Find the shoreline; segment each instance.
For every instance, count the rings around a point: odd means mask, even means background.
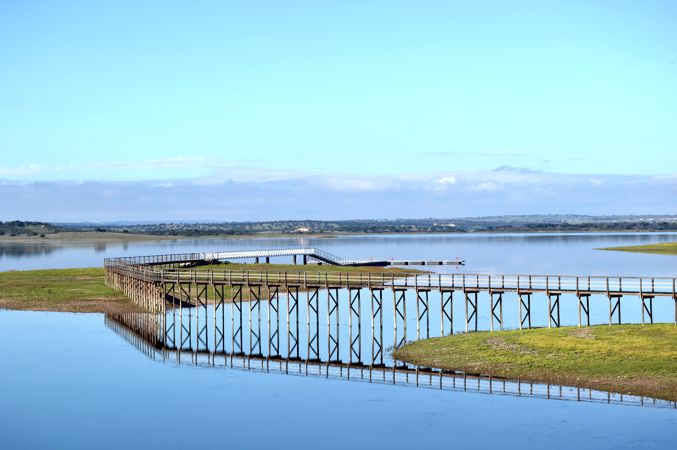
[[[508,234],[517,235],[550,234],[554,235],[587,234],[623,234],[627,233],[660,234],[677,233],[677,230],[590,230],[510,230],[488,231],[459,231],[455,232],[441,231],[437,232],[433,231],[381,232],[353,232],[315,233],[259,233],[236,235],[225,234],[192,236],[188,235],[159,235],[115,232],[77,231],[67,231],[48,234],[44,237],[36,236],[0,236],[0,244],[11,243],[23,244],[46,243],[52,244],[69,243],[101,243],[167,241],[206,240],[227,240],[250,239],[282,238],[297,239],[309,238],[318,239],[333,239],[343,237],[388,236],[413,236],[438,235],[453,236],[484,235],[504,235]],[[639,252],[641,250],[629,250],[633,247],[610,247],[595,250],[635,251]],[[636,247],[649,247],[647,246],[632,246]],[[664,253],[656,251],[651,253]]]
[[[103,267],[87,268],[44,269],[34,270],[13,270],[0,272],[0,309],[34,311],[89,313],[109,313],[146,312],[123,294],[105,285],[105,272]],[[323,273],[341,272],[384,273],[400,276],[416,273],[428,273],[422,270],[395,268],[371,267],[357,267],[306,265],[252,264],[228,264],[200,266],[192,269],[197,271],[218,269],[238,271],[246,270],[259,272],[265,270],[287,272],[300,268],[310,273],[314,272]]]
[[[129,299],[119,292],[107,287],[104,282],[105,276],[103,268],[84,268],[80,269],[54,269],[0,272],[0,309],[14,310],[87,313],[109,313],[142,312],[144,311],[132,303]]]
[[[545,328],[491,332],[486,331],[420,340],[408,344],[393,353],[394,359],[414,365],[452,371],[460,371],[468,374],[520,380],[537,383],[567,385],[584,388],[677,401],[677,327],[673,324],[655,324],[649,325],[625,324],[608,326]]]

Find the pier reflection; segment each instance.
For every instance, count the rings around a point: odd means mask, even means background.
[[[677,402],[596,390],[587,388],[527,382],[425,368],[402,364],[387,357],[377,364],[352,359],[347,362],[327,357],[323,353],[298,356],[263,355],[259,352],[250,352],[218,350],[219,346],[210,347],[207,341],[200,339],[200,333],[182,324],[171,323],[168,328],[167,322],[171,315],[144,313],[105,314],[105,325],[148,357],[159,362],[224,367],[239,370],[357,381],[444,390],[547,399],[669,408],[677,409]],[[187,335],[186,340],[178,346],[171,340],[166,339],[166,330],[171,330],[179,326]]]

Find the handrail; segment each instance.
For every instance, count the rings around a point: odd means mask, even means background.
[[[252,283],[314,285],[330,284],[334,285],[379,286],[402,286],[424,288],[448,288],[469,290],[473,289],[493,291],[544,292],[569,292],[584,295],[589,292],[612,294],[639,294],[645,296],[659,295],[677,297],[677,277],[619,276],[593,276],[506,274],[472,274],[462,273],[444,274],[382,273],[356,271],[352,272],[324,272],[321,277],[318,272],[298,271],[198,270],[187,271],[171,268],[158,268],[153,265],[144,265],[135,258],[108,258],[105,263],[106,268],[124,275],[149,281],[200,282],[218,283],[225,282],[229,284],[241,282]],[[158,260],[152,259],[150,264]]]
[[[330,253],[314,248],[293,248],[291,249],[256,250],[241,251],[211,252],[155,255],[112,258],[106,258],[103,264],[119,263],[153,265],[199,261],[211,261],[233,259],[288,256],[307,256],[318,261],[340,266],[373,265],[377,263],[390,264],[400,261],[385,259],[343,259]],[[462,260],[444,260],[435,262],[443,264],[462,264]]]

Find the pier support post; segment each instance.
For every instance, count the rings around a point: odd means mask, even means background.
[[[673,294],[674,306],[674,322],[676,326],[677,324],[677,278],[673,278],[672,283]]]
[[[176,347],[176,312],[177,306],[174,299],[175,293],[175,286],[173,282],[164,282],[164,296],[165,302],[171,298],[172,300],[172,319],[168,326],[165,334],[167,342],[167,348],[171,349]]]
[[[621,324],[621,301],[622,295],[609,295],[608,300],[609,298],[609,325],[612,325],[614,316],[615,313],[617,316],[617,324]]]
[[[422,320],[425,316],[425,326],[426,338],[430,338],[429,325],[429,315],[428,311],[429,301],[429,290],[425,289],[416,289],[417,301],[417,305],[416,309],[417,313],[417,341],[421,338],[420,328]]]
[[[299,321],[298,294],[299,290],[298,286],[287,286],[287,353],[289,359],[294,358],[299,359]]]
[[[649,323],[653,324],[653,296],[641,295],[642,313],[642,324],[646,323],[645,322],[645,312],[648,317]]]
[[[184,344],[188,342],[188,350],[192,350],[192,324],[190,312],[190,309],[187,309],[188,324],[187,328],[184,323],[182,311],[184,302],[188,305],[192,305],[191,296],[192,285],[189,283],[179,283],[180,293],[181,291],[180,306],[181,333],[180,340],[181,341],[180,350],[184,350]],[[185,331],[185,337],[183,336]]]
[[[319,288],[309,288],[307,292],[307,332],[308,336],[307,356],[307,360],[320,361],[319,348]]]
[[[503,330],[503,292],[490,290],[490,303],[491,325],[491,331],[494,332],[494,320],[499,324],[500,330]],[[498,295],[495,302],[494,300],[494,294]]]
[[[519,327],[520,329],[524,328],[525,322],[526,322],[528,328],[531,329],[531,310],[530,312],[531,304],[531,292],[518,292],[519,302],[519,308],[520,322]]]
[[[327,333],[328,337],[327,342],[327,362],[340,362],[340,326],[339,303],[339,289],[327,287]],[[331,326],[332,324],[332,317],[335,317],[335,334],[332,334]]]
[[[474,326],[473,331],[478,331],[478,290],[468,290],[464,290],[465,300],[465,329],[466,333],[469,332],[469,327],[470,323],[474,321]]]
[[[371,363],[370,367],[383,366],[383,326],[382,303],[382,299],[383,289],[371,289],[371,328],[372,332],[371,353]],[[376,329],[375,325],[378,320],[378,329]]]
[[[349,364],[356,362],[361,363],[361,289],[357,288],[348,288],[349,298],[349,339],[350,343],[349,360]],[[355,318],[357,326],[354,331],[353,322],[353,317]],[[354,356],[358,361],[352,361]]]
[[[590,326],[590,294],[584,294],[578,293],[578,326],[581,327],[582,325],[582,314],[586,314],[585,315],[586,326]]]
[[[407,342],[407,326],[406,303],[406,289],[393,288],[394,318],[394,349],[398,349]],[[402,336],[398,341],[398,321],[401,321],[402,325]]]
[[[232,293],[231,302],[231,355],[243,355],[243,339],[242,326],[243,322],[242,305],[242,295],[243,285],[240,284],[231,286]]]
[[[445,322],[449,322],[449,334],[452,335],[453,333],[453,290],[440,290],[441,300],[441,336],[445,336]]]
[[[214,322],[214,330],[213,334],[214,338],[214,353],[218,352],[220,346],[221,348],[221,352],[225,353],[225,297],[224,292],[225,288],[223,284],[218,285],[214,285],[214,302],[213,306]],[[217,316],[219,309],[221,312],[221,329],[217,325]]]
[[[261,309],[260,305],[261,285],[249,285],[249,344],[250,349],[249,356],[259,356],[262,354],[261,343]],[[257,321],[256,328],[254,327],[253,318],[254,310],[256,310]]]
[[[269,297],[268,306],[268,312],[267,316],[268,322],[268,357],[280,357],[280,348],[279,343],[280,339],[280,335],[279,331],[280,327],[279,302],[279,285],[267,285],[267,289]],[[272,322],[272,315],[273,311],[275,316],[275,323]]]
[[[195,350],[197,353],[203,345],[205,350],[208,350],[208,324],[207,322],[208,296],[207,292],[208,284],[196,284],[197,293],[196,297],[195,314],[196,344]],[[200,320],[200,313],[202,312],[204,316],[204,324],[201,325]]]
[[[555,327],[560,327],[560,295],[562,294],[557,293],[553,294],[548,292],[548,308],[549,312],[548,317],[548,327],[551,328],[554,322]]]

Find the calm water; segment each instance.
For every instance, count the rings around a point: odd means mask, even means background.
[[[0,271],[43,268],[86,267],[101,266],[104,257],[144,255],[205,251],[219,251],[299,247],[315,247],[345,258],[359,258],[380,257],[400,259],[449,259],[459,257],[466,261],[465,272],[512,273],[556,273],[574,275],[674,275],[677,271],[677,259],[666,256],[594,251],[595,248],[614,246],[647,244],[677,240],[677,233],[544,234],[410,235],[368,236],[350,236],[335,238],[280,238],[177,240],[98,244],[52,244],[48,243],[20,244],[0,243]],[[272,262],[290,262],[282,257]],[[457,270],[450,267],[441,267],[443,271]]]
[[[255,448],[451,448],[460,446],[542,448],[674,448],[677,444],[677,410],[550,400],[438,390],[240,370],[224,367],[203,367],[150,358],[104,324],[104,316],[0,311],[0,361],[0,448]],[[167,241],[89,246],[0,245],[0,270],[101,265],[102,257],[189,251],[314,246],[345,257],[447,258],[462,257],[469,264],[461,270],[471,272],[655,275],[674,276],[677,272],[677,257],[594,251],[596,247],[677,240],[673,234],[515,235],[345,237],[337,239],[264,239],[192,241]],[[664,320],[671,320],[668,307],[664,310]]]

